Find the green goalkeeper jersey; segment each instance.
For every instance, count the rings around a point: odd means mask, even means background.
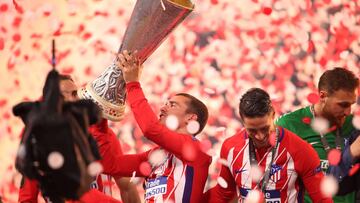
[[[319,156],[321,165],[321,168],[325,173],[329,165],[327,158],[327,154],[321,141],[319,133],[314,131],[311,126],[311,120],[313,119],[313,115],[310,109],[310,106],[285,114],[276,120],[276,124],[285,128],[291,131],[309,143],[315,149]],[[355,129],[352,124],[352,114],[346,118],[344,125],[343,124],[341,131],[341,136],[345,138],[349,136],[351,131]],[[333,198],[334,202],[339,203],[351,203],[355,202],[355,194],[354,192],[344,196],[336,196]],[[335,142],[336,134],[336,129],[324,135],[329,145],[332,149],[336,146]],[[306,193],[305,198],[305,202],[312,202],[309,196]]]

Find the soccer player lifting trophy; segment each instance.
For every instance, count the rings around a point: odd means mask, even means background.
[[[121,45],[119,51],[119,53],[125,50],[131,52],[136,51],[141,63],[143,63],[161,43],[172,30],[185,19],[188,14],[193,10],[194,4],[189,0],[137,0],[136,4],[133,11]],[[126,94],[125,93],[125,82],[123,78],[121,70],[116,65],[117,58],[114,63],[109,66],[102,74],[93,81],[89,83],[78,91],[80,98],[93,100],[100,108],[104,118],[114,121],[120,121],[124,115]]]

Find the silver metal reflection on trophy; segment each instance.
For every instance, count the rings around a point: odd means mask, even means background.
[[[133,11],[121,45],[118,54],[125,50],[132,52],[136,50],[141,64],[152,54],[174,28],[183,21],[194,8],[194,4],[189,0],[137,0],[136,4]],[[84,87],[78,90],[78,94],[80,98],[93,100],[102,110],[104,118],[114,121],[120,121],[124,116],[126,95],[125,90],[125,82],[123,78],[121,70],[117,66],[117,58],[112,65],[106,68],[104,72],[97,78],[93,82],[89,83]]]

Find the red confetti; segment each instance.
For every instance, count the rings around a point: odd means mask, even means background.
[[[2,26],[1,29],[2,32],[7,33],[7,29],[6,28]]]
[[[46,17],[50,16],[51,12],[49,11],[45,11],[44,10],[43,15]]]
[[[18,34],[14,34],[12,38],[14,42],[19,42],[21,39],[21,35],[17,33]]]
[[[6,129],[8,134],[12,134],[12,130],[11,126],[7,126],[7,128]]]
[[[92,35],[92,34],[88,32],[86,33],[82,36],[83,41],[84,40],[88,40]]]
[[[306,124],[310,124],[311,122],[311,118],[309,117],[304,117],[302,120],[302,122]]]
[[[270,15],[272,12],[272,8],[268,7],[264,7],[262,11],[265,15]]]
[[[18,4],[15,0],[13,0],[13,3],[16,10],[18,12],[21,14],[24,12],[23,8],[19,5]]]
[[[308,43],[307,53],[312,53],[314,50],[315,46],[313,42],[313,41],[310,40]]]
[[[6,112],[3,114],[3,118],[6,120],[8,120],[10,117],[10,113]]]
[[[95,11],[95,12],[94,16],[98,16],[107,17],[108,15],[108,13],[106,12],[99,11]]]
[[[4,49],[5,45],[5,43],[3,38],[0,38],[0,51]]]
[[[19,86],[20,83],[18,79],[15,79],[14,82],[15,86]]]
[[[328,158],[329,164],[334,166],[338,165],[338,162],[339,164],[341,158],[341,154],[340,150],[334,149],[332,149],[328,154]]]
[[[357,171],[358,173],[359,167],[360,169],[360,164],[358,163],[354,165],[349,171],[349,176],[353,176]]]
[[[87,66],[89,67],[86,67],[84,71],[85,75],[90,76],[92,74],[92,70],[91,66]]]
[[[142,162],[139,167],[140,172],[144,175],[147,176],[149,176],[151,172],[151,167],[149,163],[147,162]]]
[[[307,99],[311,104],[315,104],[319,102],[320,96],[316,93],[311,93],[307,96]]]
[[[78,27],[78,29],[77,33],[80,34],[83,30],[84,32],[85,26],[83,24],[80,24]]]
[[[22,21],[22,18],[18,17],[14,18],[14,19],[12,23],[12,26],[16,28],[18,28],[20,25]]]
[[[11,56],[8,60],[7,67],[8,71],[12,70],[15,66],[15,61]]]
[[[324,57],[322,57],[319,62],[319,63],[321,66],[325,66],[327,63],[327,59]]]
[[[16,57],[20,56],[21,52],[21,50],[20,49],[16,49],[14,52],[14,54]]]
[[[214,5],[218,4],[218,0],[211,0],[211,3]]]
[[[266,37],[266,33],[263,29],[259,29],[258,32],[258,36],[260,39],[264,39]]]
[[[0,107],[4,107],[7,103],[7,100],[5,99],[1,99],[0,102]]]
[[[74,69],[73,67],[65,67],[67,68],[63,68],[61,72],[64,74],[69,75],[73,73]]]
[[[5,4],[0,5],[0,11],[2,12],[6,12],[8,9],[8,5],[4,3]]]

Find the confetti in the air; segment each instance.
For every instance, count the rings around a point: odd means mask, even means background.
[[[93,161],[95,162],[92,162],[88,165],[87,170],[88,174],[93,177],[94,177],[99,174],[102,173],[103,169],[103,167],[101,163],[97,161]]]
[[[320,187],[323,194],[328,197],[332,197],[333,196],[337,193],[338,189],[338,183],[334,176],[328,175],[322,179]]]
[[[360,115],[354,115],[353,120],[352,118],[352,123],[355,128],[359,130],[360,130]]]
[[[176,116],[172,115],[168,115],[166,118],[166,126],[171,130],[176,130],[178,128],[179,124],[178,118]]]
[[[337,149],[334,149],[330,150],[328,154],[328,158],[329,164],[334,166],[338,165],[339,161],[340,163],[341,157],[341,151]]]
[[[313,129],[315,131],[321,134],[325,134],[327,131],[329,127],[329,123],[328,120],[325,119],[320,117],[317,117],[312,120],[311,126]]]
[[[60,152],[54,151],[55,152],[51,152],[48,156],[48,159],[47,160],[48,164],[51,168],[56,170],[57,169],[61,168],[63,166],[64,162],[65,161],[63,156]]]
[[[157,149],[153,151],[152,151],[149,156],[149,160],[148,160],[151,165],[151,166],[155,167],[160,165],[161,164],[165,162],[163,161],[165,161],[167,157],[167,153],[162,149]]]
[[[253,182],[257,183],[261,179],[263,175],[263,171],[261,169],[258,165],[251,165],[250,173],[251,179],[252,177],[252,182]]]
[[[223,177],[219,176],[217,179],[218,184],[223,188],[227,188],[228,187],[228,183],[226,181]]]

